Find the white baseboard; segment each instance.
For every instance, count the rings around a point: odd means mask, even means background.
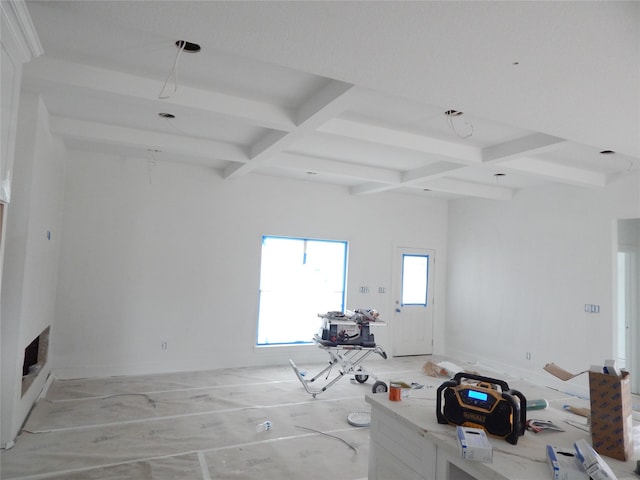
[[[226,363],[215,362],[207,358],[176,359],[159,362],[146,362],[114,364],[94,364],[70,365],[66,366],[60,365],[53,366],[51,370],[56,379],[65,380],[87,378],[99,378],[119,376],[144,375],[167,373],[186,372],[213,370],[226,368],[280,365],[288,365],[289,358],[293,358],[297,362],[320,362],[328,359],[326,352],[313,345],[295,345],[291,346],[281,346],[255,347],[253,353],[240,365],[230,360]]]
[[[560,380],[543,370],[544,365],[535,364],[530,368],[523,368],[519,367],[493,359],[478,357],[472,358],[465,352],[448,349],[447,356],[453,358],[463,361],[470,365],[477,364],[488,368],[502,374],[507,377],[508,384],[508,378],[517,379],[522,379],[537,385],[545,386],[569,395],[579,397],[585,399],[589,398],[588,378],[586,374],[565,382]]]

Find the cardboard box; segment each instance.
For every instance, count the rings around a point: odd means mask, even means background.
[[[589,379],[591,414],[591,423],[592,445],[596,452],[623,461],[628,460],[633,453],[633,440],[632,407],[630,383],[630,376],[628,372],[624,372],[619,376],[589,371]]]
[[[592,366],[589,371],[589,378],[592,444],[596,452],[623,461],[627,461],[633,453],[633,425],[630,380],[630,372],[622,371],[619,376],[611,373],[601,373],[604,367]],[[552,363],[545,365],[544,369],[556,377],[566,381],[583,373],[573,374]],[[611,370],[607,366],[607,371]]]
[[[551,470],[553,480],[589,480],[589,476],[584,469],[576,454],[575,449],[565,449],[556,447],[548,444],[546,448],[547,454],[547,460]]]
[[[492,463],[492,446],[489,441],[484,430],[476,428],[457,426],[457,433],[461,451],[462,458],[466,460],[472,460],[487,463]]]

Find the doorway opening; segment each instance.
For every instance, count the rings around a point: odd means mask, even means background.
[[[631,391],[636,394],[640,393],[640,372],[634,366],[640,364],[640,219],[622,219],[617,221],[617,236],[618,240],[616,257],[617,287],[617,360],[621,368],[626,368],[631,373]]]
[[[428,249],[408,247],[396,247],[394,253],[393,294],[393,313],[390,325],[392,329],[394,356],[426,355],[433,353],[434,279],[435,251]]]

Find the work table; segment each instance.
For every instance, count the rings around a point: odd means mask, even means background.
[[[484,463],[462,459],[454,425],[439,424],[436,417],[436,390],[443,380],[433,378],[428,380],[424,388],[407,390],[408,395],[400,401],[390,401],[387,393],[367,394],[365,399],[372,407],[369,470],[369,480],[489,480],[537,480],[552,479],[551,471],[546,458],[546,444],[573,449],[573,443],[582,437],[590,441],[590,433],[578,427],[586,428],[586,418],[575,415],[561,408],[566,404],[588,408],[588,401],[566,395],[551,389],[522,382],[509,382],[509,386],[522,392],[527,399],[546,398],[551,406],[543,410],[532,410],[527,412],[527,419],[550,420],[565,431],[543,431],[539,433],[527,431],[514,446],[501,438],[489,437],[493,450],[493,463]],[[635,452],[631,459],[625,462],[602,456],[620,480],[639,480],[640,476],[633,473],[640,458],[640,425],[634,421]]]

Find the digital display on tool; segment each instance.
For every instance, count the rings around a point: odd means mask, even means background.
[[[486,393],[473,390],[469,390],[467,395],[471,398],[483,401],[487,401],[488,399],[488,394]]]

